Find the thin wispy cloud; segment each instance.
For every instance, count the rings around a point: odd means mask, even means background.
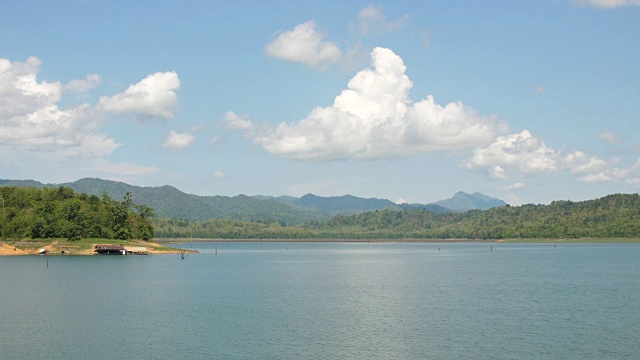
[[[94,88],[100,84],[102,79],[98,74],[88,74],[84,80],[73,80],[64,85],[63,86],[63,90],[67,92],[79,93],[80,94],[84,93]]]
[[[640,0],[570,0],[570,2],[577,5],[588,6],[599,8],[611,9],[628,6],[640,6]]]
[[[533,90],[533,94],[535,95],[539,95],[545,92],[545,87],[543,86],[538,86]]]
[[[612,132],[606,131],[607,132],[603,132],[599,135],[599,139],[606,142],[610,144],[620,144],[624,143],[624,141],[621,137],[616,134]]]
[[[520,190],[526,188],[527,186],[526,184],[521,182],[519,182],[509,185],[503,187],[503,190],[507,191],[511,191]]]
[[[359,34],[363,36],[388,32],[398,31],[405,27],[410,17],[408,14],[400,17],[394,20],[387,19],[382,5],[369,4],[359,12],[355,26],[358,30]]]

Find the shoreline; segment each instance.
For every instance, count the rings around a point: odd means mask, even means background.
[[[491,243],[500,242],[500,240],[465,239],[421,239],[417,238],[395,239],[342,239],[328,238],[280,239],[221,239],[199,238],[159,238],[152,240],[157,243],[176,244],[196,242],[215,242],[226,243],[239,242],[258,243],[262,242],[271,243],[290,243],[294,242],[305,243],[451,243],[474,242],[482,242]]]
[[[94,245],[101,244],[117,243],[126,245],[146,247],[150,254],[180,254],[181,249],[168,247],[162,244],[177,244],[207,242],[214,243],[340,243],[379,244],[425,243],[442,244],[469,243],[506,244],[526,243],[555,244],[561,244],[632,243],[640,243],[640,238],[600,238],[558,239],[493,239],[489,240],[479,239],[430,239],[416,238],[394,239],[336,239],[332,238],[312,239],[223,239],[198,238],[157,238],[150,241],[136,240],[130,240],[124,244],[120,241],[115,241],[107,239],[92,239],[79,242],[72,242],[64,240],[32,241],[0,242],[0,256],[17,256],[42,255],[37,252],[43,248],[49,251],[48,255],[55,256],[88,256],[97,255],[94,251]],[[184,249],[185,253],[194,254],[199,252],[192,249]],[[62,254],[63,250],[68,253]]]
[[[346,239],[324,238],[286,239],[237,239],[215,238],[156,238],[152,240],[156,243],[175,244],[206,242],[213,242],[228,243],[237,242],[258,243],[262,242],[267,243],[290,243],[294,242],[305,243],[492,243],[563,243],[567,244],[574,243],[640,243],[640,238],[573,238],[561,239],[539,238],[531,238],[523,239],[519,238],[509,239],[436,239],[414,238],[390,239]]]
[[[94,239],[90,242],[77,243],[57,240],[47,241],[20,241],[12,243],[4,242],[0,242],[0,256],[18,256],[43,255],[38,253],[40,249],[46,249],[49,256],[92,256],[97,255],[94,250],[94,245],[113,243],[114,241]],[[180,254],[180,249],[169,248],[154,241],[131,240],[125,245],[144,247],[149,251],[149,254]],[[186,253],[198,253],[194,250],[187,250]],[[64,255],[62,251],[68,251]]]

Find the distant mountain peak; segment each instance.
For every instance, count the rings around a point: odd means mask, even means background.
[[[494,207],[504,206],[507,203],[502,200],[488,196],[478,192],[471,194],[461,191],[454,193],[452,198],[435,202],[435,204],[454,211],[466,211],[476,209],[483,210],[487,210]]]

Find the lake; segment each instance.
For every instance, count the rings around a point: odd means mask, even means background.
[[[180,245],[201,251],[182,261],[178,255],[124,256],[54,256],[40,256],[0,257],[0,359],[463,359],[640,359],[640,244],[561,244],[407,243],[372,244],[362,243],[264,243],[217,243],[218,255],[214,243],[196,243]]]

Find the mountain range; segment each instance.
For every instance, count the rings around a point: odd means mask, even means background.
[[[37,187],[68,187],[79,193],[102,196],[105,192],[113,199],[123,199],[126,193],[131,193],[133,202],[144,204],[154,209],[157,217],[197,221],[213,219],[221,219],[247,221],[260,221],[267,222],[276,221],[289,225],[295,225],[317,220],[325,220],[334,215],[343,214],[353,214],[382,209],[399,210],[425,209],[436,213],[461,212],[473,209],[486,210],[495,207],[506,205],[504,201],[478,193],[469,194],[462,192],[455,193],[452,198],[443,200],[430,204],[397,204],[387,199],[362,198],[349,195],[330,197],[324,197],[308,194],[301,197],[283,196],[275,197],[259,195],[255,196],[239,195],[231,197],[225,196],[201,196],[185,193],[172,186],[167,185],[159,187],[142,187],[114,181],[94,178],[85,178],[74,182],[57,184],[46,184],[32,180],[0,180],[0,186]]]

